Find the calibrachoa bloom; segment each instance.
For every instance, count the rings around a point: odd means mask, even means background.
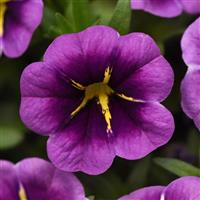
[[[22,119],[27,126],[34,131],[43,135],[49,135],[48,146],[48,154],[50,159],[58,168],[68,171],[82,171],[89,174],[98,174],[103,172],[110,167],[115,155],[128,159],[138,159],[143,157],[160,146],[168,142],[172,135],[174,128],[174,122],[171,113],[159,103],[169,94],[173,83],[173,72],[169,64],[161,54],[159,49],[154,42],[149,36],[142,33],[133,33],[125,36],[121,36],[116,31],[109,27],[103,26],[93,26],[79,33],[64,35],[60,36],[50,45],[45,54],[42,62],[33,63],[26,68],[23,73],[21,79],[21,96],[22,94],[20,113]]]
[[[126,196],[119,198],[119,200],[168,200],[199,200],[200,198],[200,178],[189,176],[187,177],[183,177],[176,180],[171,183],[167,186],[165,187],[161,186],[157,186],[147,187],[136,191]]]
[[[8,161],[0,160],[0,199],[3,200],[69,200],[86,200],[84,194],[84,190],[81,184],[77,178],[71,173],[61,171],[55,168],[53,165],[46,161],[38,158],[29,158],[19,162],[15,165]]]
[[[184,111],[190,118],[194,120],[194,122],[200,131],[200,97],[199,99],[200,93],[200,19],[199,17],[196,21],[191,24],[185,32],[182,39],[181,43],[183,54],[183,58],[188,67],[187,73],[186,74],[183,80],[181,85],[182,103],[182,107]]]
[[[195,14],[200,13],[200,1],[198,0],[131,0],[131,5],[132,9],[139,10],[143,10],[152,14],[163,17],[175,17],[179,15],[184,11],[191,14]]]
[[[0,57],[4,53],[8,57],[15,58],[13,57],[18,57],[24,53],[28,46],[30,42],[33,33],[40,23],[42,18],[43,8],[43,4],[42,0],[0,0]]]

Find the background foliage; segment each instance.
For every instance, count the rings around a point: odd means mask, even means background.
[[[143,159],[135,161],[127,161],[123,159],[116,158],[111,168],[104,174],[97,176],[89,176],[81,173],[77,173],[85,188],[87,195],[98,200],[111,200],[141,187],[152,185],[165,185],[179,176],[191,175],[200,176],[200,136],[192,121],[185,116],[180,107],[180,83],[186,71],[186,67],[181,57],[180,40],[183,33],[187,26],[198,17],[185,14],[172,19],[161,18],[139,11],[130,11],[130,0],[91,0],[45,0],[45,5],[43,22],[34,35],[30,46],[27,52],[21,57],[17,59],[0,58],[0,159],[7,159],[16,162],[26,157],[35,156],[42,157],[47,159],[46,150],[46,142],[47,138],[39,136],[26,129],[20,120],[18,111],[20,103],[20,96],[19,83],[22,70],[29,64],[41,59],[45,50],[55,37],[61,34],[75,32],[82,30],[91,25],[98,24],[104,24],[112,26],[122,34],[130,32],[144,32],[152,36],[160,47],[164,55],[173,67],[175,74],[175,83],[171,95],[164,103],[169,110],[173,113],[176,125],[176,129],[173,137],[168,144],[155,151]]]

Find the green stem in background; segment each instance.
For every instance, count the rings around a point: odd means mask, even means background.
[[[163,168],[167,170],[180,177],[185,176],[199,176],[200,178],[200,169],[190,164],[183,161],[177,159],[167,158],[155,158],[154,160],[156,164],[157,164]]]
[[[74,21],[74,27],[77,32],[82,30],[91,25],[92,23],[93,17],[92,19],[90,8],[89,1],[87,0],[71,0],[72,8],[73,17]]]

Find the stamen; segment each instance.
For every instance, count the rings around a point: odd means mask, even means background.
[[[3,36],[4,29],[4,25],[5,13],[7,9],[7,7],[5,3],[8,1],[3,0],[5,1],[0,0],[0,37]]]
[[[19,196],[20,200],[28,200],[26,194],[25,190],[24,190],[23,186],[20,185]]]
[[[111,76],[112,70],[110,67],[107,67],[104,73],[104,76],[103,83],[107,84],[109,81]]]
[[[2,3],[6,3],[12,0],[0,0],[0,5]]]
[[[116,95],[123,99],[128,101],[141,103],[144,102],[144,101],[132,98],[133,97],[129,97],[123,94],[117,93],[116,94]]]
[[[71,118],[73,118],[80,110],[86,106],[88,100],[86,99],[88,98],[84,98],[80,105],[71,113]]]
[[[78,89],[81,90],[85,90],[85,87],[77,82],[73,80],[71,80],[73,86]]]

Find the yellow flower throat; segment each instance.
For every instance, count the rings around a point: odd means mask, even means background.
[[[19,199],[22,200],[28,200],[26,194],[25,190],[24,190],[23,186],[20,186],[19,195]]]
[[[97,105],[98,103],[101,107],[102,113],[104,116],[107,126],[107,133],[112,133],[111,122],[112,117],[110,112],[109,105],[109,97],[111,94],[115,94],[123,99],[134,102],[142,102],[141,100],[137,100],[131,97],[126,96],[123,94],[116,93],[108,84],[111,76],[112,70],[110,67],[107,67],[104,73],[104,77],[102,82],[99,82],[91,84],[87,86],[84,86],[78,83],[73,80],[71,80],[73,86],[78,89],[84,91],[85,91],[85,95],[82,101],[78,107],[71,113],[71,117],[74,117],[81,109],[85,107],[88,101],[94,98],[98,99],[97,100]]]
[[[6,3],[10,1],[11,0],[0,0],[0,37],[3,36],[4,28],[4,23],[5,15],[7,8]]]

